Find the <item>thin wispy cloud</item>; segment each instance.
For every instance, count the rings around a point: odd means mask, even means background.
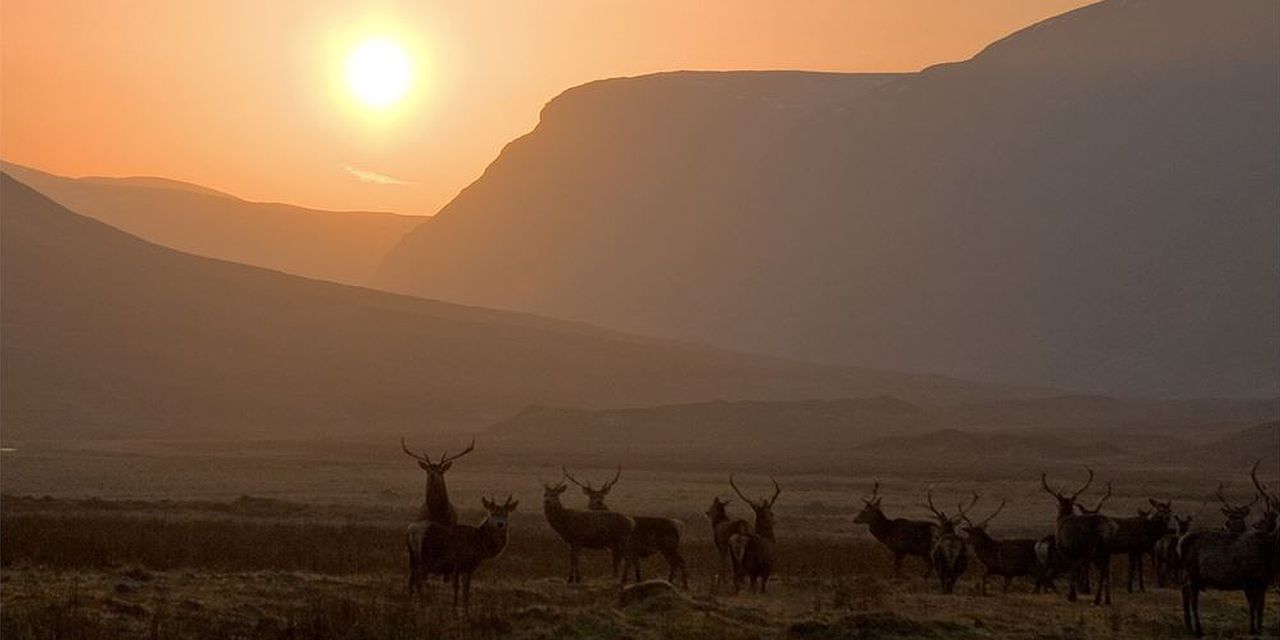
[[[344,170],[361,181],[363,182],[387,185],[402,185],[411,184],[410,182],[402,180],[383,174],[358,168],[350,165],[343,165]]]

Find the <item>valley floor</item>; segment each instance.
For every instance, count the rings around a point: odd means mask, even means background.
[[[401,523],[371,517],[368,513],[249,498],[227,503],[80,501],[5,497],[0,515],[0,633],[6,638],[334,638],[791,638],[1162,638],[1183,636],[1178,591],[1166,587],[1129,595],[1119,583],[1111,608],[1066,602],[1062,595],[1034,595],[1025,581],[1004,595],[994,579],[986,596],[979,593],[976,569],[964,577],[956,595],[940,595],[936,581],[922,579],[919,564],[908,563],[904,578],[892,580],[885,552],[868,539],[791,531],[779,537],[780,573],[767,595],[732,593],[715,585],[716,555],[701,527],[691,528],[684,550],[693,577],[688,592],[665,589],[624,602],[602,552],[585,556],[586,584],[565,584],[567,552],[533,513],[515,525],[508,550],[477,573],[470,612],[453,611],[447,586],[433,581],[429,602],[415,605],[406,595]],[[1211,637],[1240,637],[1245,631],[1244,597],[1237,593],[1210,593],[1202,598],[1202,614]],[[1273,592],[1266,623],[1280,632],[1280,607]],[[665,572],[656,560],[648,560],[646,578]]]

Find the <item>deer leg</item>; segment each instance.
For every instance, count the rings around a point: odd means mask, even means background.
[[[611,549],[612,571],[612,576],[614,579],[618,579],[619,569],[619,565],[622,559],[622,556],[618,548]],[[624,566],[623,571],[625,572],[626,568]]]
[[[464,611],[469,611],[469,603],[472,573],[469,572],[463,575],[463,603]]]
[[[1201,623],[1198,607],[1198,602],[1199,588],[1193,588],[1190,594],[1190,598],[1192,618],[1194,624],[1193,633],[1198,637],[1204,635]]]
[[[1183,585],[1180,590],[1181,594],[1182,607],[1183,611],[1184,625],[1188,631],[1194,631],[1191,616],[1191,601],[1190,596],[1192,587],[1189,583]]]
[[[570,571],[568,581],[570,584],[579,581],[580,577],[578,572],[579,562],[579,549],[576,547],[570,547]]]
[[[1012,576],[1005,576],[1004,578],[1003,593],[1007,594],[1010,590],[1012,582]]]
[[[1097,592],[1095,595],[1095,604],[1111,605],[1111,586],[1112,582],[1110,572],[1110,555],[1104,551],[1098,561],[1098,566],[1097,571],[1099,575]]]
[[[903,561],[903,555],[899,553],[895,552],[894,555],[894,575],[893,573],[894,580],[900,578]]]
[[[459,572],[453,571],[451,576],[451,580],[453,595],[453,607],[456,609],[459,605]]]

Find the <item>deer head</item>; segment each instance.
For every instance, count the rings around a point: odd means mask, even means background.
[[[770,477],[774,487],[774,492],[770,498],[757,500],[753,500],[744,495],[734,482],[733,473],[729,477],[729,484],[741,499],[751,507],[755,514],[757,533],[762,533],[767,530],[771,534],[773,522],[772,506],[776,502],[781,490],[776,480]]]
[[[1053,489],[1048,485],[1046,474],[1042,473],[1042,486],[1043,490],[1053,496],[1058,501],[1058,516],[1061,517],[1074,515],[1074,511],[1078,497],[1090,486],[1094,478],[1094,471],[1090,468],[1086,467],[1088,474],[1088,478],[1082,487],[1069,496],[1063,491]]]
[[[585,484],[578,481],[562,466],[562,470],[564,477],[579,487],[588,498],[588,509],[598,511],[608,511],[605,501],[606,497],[620,477],[621,469],[619,465],[615,474],[614,478],[606,482],[598,488],[594,488],[589,481]]]
[[[877,479],[873,485],[870,497],[861,499],[864,503],[864,508],[854,517],[853,523],[868,524],[879,518],[884,517],[881,507],[882,496],[878,495],[881,484]]]
[[[1228,531],[1239,533],[1243,532],[1247,527],[1245,520],[1251,512],[1252,506],[1258,502],[1262,495],[1256,495],[1252,501],[1246,504],[1234,505],[1225,498],[1223,483],[1220,483],[1214,495],[1223,505],[1221,510],[1227,521],[1225,526]]]
[[[486,522],[500,532],[505,531],[509,524],[509,515],[518,507],[518,500],[514,500],[510,493],[504,503],[499,504],[491,498],[481,498],[482,506],[487,510],[488,514]]]
[[[728,518],[727,510],[728,500],[721,500],[719,496],[715,496],[705,515],[713,523],[719,522]]]
[[[1173,516],[1173,520],[1175,524],[1175,533],[1179,537],[1189,532],[1191,527],[1192,519],[1191,514],[1184,517]]]
[[[949,533],[953,532],[957,523],[963,516],[950,517],[935,506],[932,497],[933,487],[929,487],[926,493],[926,506],[933,514],[938,522],[944,533]],[[961,513],[974,506],[978,500],[978,495],[974,493],[973,498],[967,508],[962,505],[958,505]]]
[[[561,506],[560,499],[561,494],[566,490],[568,485],[562,480],[556,483],[549,484],[539,478],[540,483],[544,489],[544,505],[549,506],[553,505],[557,507]]]
[[[427,473],[430,479],[437,480],[442,480],[444,475],[451,467],[453,462],[471,452],[474,448],[475,440],[473,439],[466,449],[456,455],[451,456],[445,451],[437,462],[431,462],[428,453],[416,454],[408,448],[402,436],[401,441],[403,451],[408,455],[418,461],[419,467]]]

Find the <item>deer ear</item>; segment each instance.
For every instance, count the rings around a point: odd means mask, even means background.
[[[516,500],[509,503],[508,510],[510,512],[515,511],[520,501]]]
[[[447,471],[451,468],[452,462],[451,460],[440,467],[440,470],[442,473]]]
[[[421,461],[418,461],[418,465],[421,469],[425,471],[429,470],[429,466],[425,463]]]

